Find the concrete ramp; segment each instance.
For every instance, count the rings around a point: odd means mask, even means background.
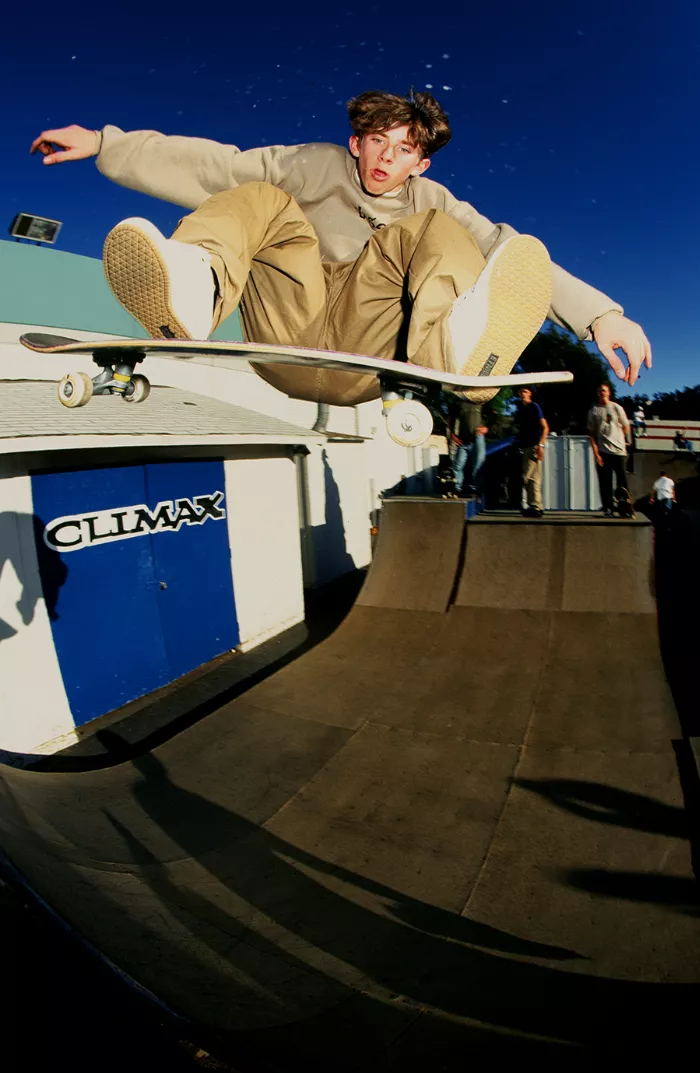
[[[493,1068],[511,1057],[589,1069],[592,1059],[663,1056],[691,1023],[700,979],[698,904],[673,742],[680,732],[659,655],[652,587],[651,530],[646,524],[478,519],[465,528],[459,503],[393,500],[385,508],[375,562],[354,609],[333,635],[299,659],[152,752],[108,768],[69,773],[1,770],[0,843],[36,889],[123,970],[193,1022],[192,1036],[242,1069],[320,1073],[418,1073]]]

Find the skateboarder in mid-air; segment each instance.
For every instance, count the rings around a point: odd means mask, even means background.
[[[644,333],[613,300],[551,263],[543,243],[504,224],[496,225],[426,176],[433,155],[452,137],[446,114],[430,93],[411,93],[407,98],[371,90],[349,101],[350,150],[327,142],[246,150],[208,140],[143,131],[125,132],[112,125],[96,132],[75,125],[41,133],[32,145],[48,165],[96,156],[98,170],[117,183],[193,210],[168,240],[147,219],[124,219],[107,236],[104,248],[105,274],[116,297],[153,337],[204,339],[238,306],[247,341],[315,347],[408,361],[428,368],[467,375],[507,374],[546,318],[572,330],[581,339],[593,339],[618,376],[633,386],[642,364],[651,365],[651,348]],[[350,406],[379,396],[376,376],[339,371],[268,365],[256,371],[276,387],[294,397]],[[474,402],[487,401],[497,390],[487,387],[467,392]]]

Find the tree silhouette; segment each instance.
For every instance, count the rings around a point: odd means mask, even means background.
[[[693,387],[685,387],[675,391],[659,393],[655,393],[650,406],[644,407],[648,416],[656,416],[662,419],[689,420],[695,421],[700,420],[700,384]],[[635,395],[624,408],[631,413],[641,402],[646,403],[647,396],[641,395]]]
[[[551,429],[558,433],[585,434],[587,413],[595,401],[597,387],[602,383],[609,384],[614,397],[614,386],[609,376],[607,363],[584,344],[576,340],[568,333],[552,325],[535,337],[522,354],[515,371],[530,372],[568,370],[574,374],[574,384],[547,384],[537,386],[536,399],[543,409]]]

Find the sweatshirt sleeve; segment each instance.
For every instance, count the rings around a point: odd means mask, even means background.
[[[616,405],[618,420],[622,427],[626,430],[630,429],[630,424],[629,419],[626,412],[623,407],[619,404],[614,404]]]
[[[196,208],[211,195],[250,181],[264,181],[280,186],[284,185],[300,146],[273,146],[241,151],[238,147],[200,138],[164,135],[155,131],[123,131],[115,126],[109,125],[104,128],[101,147],[96,162],[99,172],[118,184],[189,209]]]
[[[569,273],[558,265],[552,262],[552,301],[547,319],[573,332],[580,340],[592,340],[590,327],[594,320],[613,310],[623,312],[622,307],[611,298]],[[483,255],[488,258],[494,250],[508,238],[518,233],[506,223],[494,224],[468,203],[457,200],[446,190],[447,197],[445,212],[472,233]]]

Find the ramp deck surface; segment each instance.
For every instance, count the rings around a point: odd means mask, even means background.
[[[118,966],[196,1024],[202,1042],[246,1068],[332,1073],[490,1069],[512,1056],[587,1070],[593,1057],[617,1060],[671,1052],[697,1006],[700,977],[700,925],[688,830],[674,747],[680,728],[659,655],[649,526],[643,523],[567,525],[482,518],[463,527],[463,503],[388,500],[373,566],[353,610],[329,639],[153,751],[113,766],[68,772],[0,770],[0,844],[35,889]]]

